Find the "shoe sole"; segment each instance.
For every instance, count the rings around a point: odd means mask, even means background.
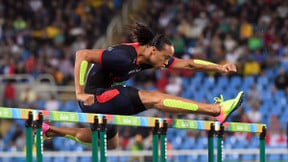
[[[229,113],[225,119],[221,124],[225,123],[228,118],[234,111],[240,107],[243,101],[244,93],[245,92],[243,92],[240,97],[239,101],[234,109]]]

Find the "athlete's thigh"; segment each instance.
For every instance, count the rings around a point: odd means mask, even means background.
[[[94,104],[90,106],[85,106],[82,102],[78,102],[83,112],[90,113],[112,114],[125,115],[131,115],[136,114],[145,110],[145,109],[139,97],[137,89],[131,87],[121,86],[117,86],[106,89],[98,89],[95,93],[95,102]],[[118,139],[117,126],[115,125],[107,125],[107,135],[108,143],[109,147],[113,148],[113,146],[117,145]]]
[[[132,87],[120,86],[115,86],[110,88],[104,89],[97,89],[96,93],[95,94],[95,102],[94,104],[90,106],[86,106],[81,102],[79,103],[81,108],[83,112],[92,113],[114,114],[125,115],[131,115],[136,114],[145,110],[144,106],[141,101],[138,94],[138,90]]]

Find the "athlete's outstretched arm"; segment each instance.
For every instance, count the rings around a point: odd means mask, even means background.
[[[94,63],[99,64],[100,62],[99,58],[103,50],[90,50],[84,49],[86,50],[80,50],[76,52],[75,64],[74,71],[74,77],[76,96],[77,100],[82,101],[83,101],[84,105],[92,105],[94,102],[94,95],[84,93],[84,86],[85,78],[88,67],[90,63]]]
[[[175,58],[175,62],[171,68],[174,69],[182,69],[198,71],[213,71],[222,73],[237,72],[237,69],[235,65],[230,63],[224,64],[226,65],[221,65],[213,63],[208,61],[196,59],[191,59],[187,60]]]

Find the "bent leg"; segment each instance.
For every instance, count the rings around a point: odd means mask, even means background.
[[[141,101],[138,95],[138,90],[132,87],[121,86],[115,86],[110,88],[104,89],[97,89],[95,94],[97,101],[93,105],[87,106],[80,102],[79,103],[81,110],[85,113],[93,113],[110,114],[127,115],[131,115],[136,114],[145,110],[146,110]],[[51,137],[65,137],[77,141],[77,142],[90,145],[92,140],[91,137],[91,130],[88,128],[58,128],[53,126],[49,126],[51,127],[45,133],[46,136]],[[116,126],[107,125],[107,149],[113,149],[117,147],[119,139]]]
[[[92,133],[90,128],[59,128],[54,126],[50,126],[49,128],[50,129],[46,131],[45,135],[48,137],[65,137],[76,141],[85,145],[91,145],[92,141]],[[118,145],[119,138],[117,132],[114,136],[107,140],[107,149],[115,149]]]
[[[153,91],[152,92],[143,90],[139,90],[139,95],[142,102],[144,104],[147,109],[155,108],[162,111],[174,113],[196,113],[209,115],[213,116],[217,116],[220,112],[221,108],[220,104],[212,104],[202,103],[187,99],[162,93],[161,92]]]

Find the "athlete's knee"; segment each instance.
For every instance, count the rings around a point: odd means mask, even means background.
[[[158,91],[150,91],[140,90],[139,93],[140,98],[142,102],[145,106],[147,108],[155,107],[155,105],[159,103],[160,101],[161,103],[161,98],[162,100],[161,95],[162,93]]]
[[[116,149],[118,147],[119,139],[118,132],[116,135],[107,141],[107,149],[111,150],[112,149]]]
[[[79,132],[78,130],[76,134],[75,133],[75,138],[80,141],[86,143],[90,143],[92,142],[91,131],[90,129],[86,128],[80,128]]]

